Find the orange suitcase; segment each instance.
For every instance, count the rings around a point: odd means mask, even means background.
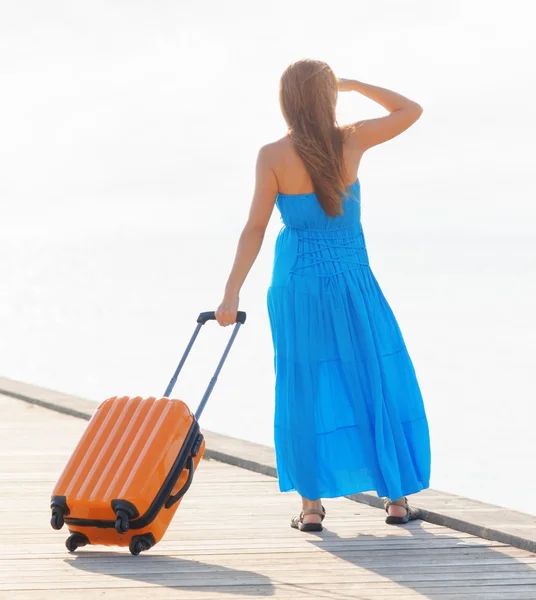
[[[236,325],[220,361],[195,414],[182,401],[169,398],[181,370],[202,326],[209,320],[216,319],[213,312],[199,314],[194,333],[162,398],[120,397],[109,398],[99,405],[56,485],[51,500],[51,527],[61,529],[65,523],[71,533],[65,544],[71,552],[84,545],[128,546],[133,556],[149,549],[162,539],[184,495],[191,485],[194,473],[204,453],[205,445],[198,421],[215,384],[240,327],[246,321],[246,314],[239,311]]]

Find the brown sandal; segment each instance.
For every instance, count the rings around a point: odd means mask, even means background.
[[[321,510],[316,509],[312,509],[302,510],[299,516],[293,517],[291,520],[291,527],[299,530],[305,532],[321,532],[323,529],[322,521],[323,521],[326,515],[326,511],[323,505]],[[303,523],[303,518],[308,515],[317,515],[321,517],[321,523]]]
[[[406,511],[406,515],[402,517],[392,516],[388,514],[385,520],[386,523],[392,525],[401,525],[406,524],[410,521],[415,520],[420,518],[420,514],[418,510],[413,508],[409,506],[407,498],[403,498],[403,504],[401,504],[397,501],[393,502],[388,499],[384,499],[384,506],[387,513],[389,513],[389,507],[393,505],[404,507]]]

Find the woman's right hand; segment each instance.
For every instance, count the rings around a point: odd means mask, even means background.
[[[239,295],[226,295],[215,313],[216,319],[220,326],[226,327],[236,323],[239,304]]]

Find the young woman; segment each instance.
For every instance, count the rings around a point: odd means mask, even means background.
[[[249,217],[241,235],[235,259],[216,317],[223,327],[235,323],[240,290],[258,254],[275,203],[285,223],[276,243],[272,282],[268,292],[268,305],[275,355],[276,382],[275,443],[280,491],[297,491],[302,497],[302,513],[291,520],[291,526],[304,531],[320,531],[325,514],[321,498],[343,496],[374,489],[385,501],[388,524],[404,524],[418,516],[405,497],[428,487],[430,474],[430,444],[426,414],[414,369],[396,320],[370,268],[360,217],[360,186],[358,174],[361,157],[370,148],[387,141],[407,130],[423,114],[420,105],[395,92],[353,80],[337,79],[328,65],[316,60],[302,60],[290,65],[280,78],[280,105],[289,130],[285,137],[261,148],[257,158],[255,190]],[[389,113],[384,117],[356,122],[352,126],[338,127],[335,116],[338,93],[355,91],[381,104]]]

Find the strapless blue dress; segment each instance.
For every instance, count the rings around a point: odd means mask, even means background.
[[[296,491],[307,499],[338,497],[365,491],[376,491],[379,496],[396,499],[429,487],[431,454],[428,424],[422,397],[412,362],[396,319],[370,268],[361,221],[360,182],[356,181],[349,189],[343,203],[344,214],[336,217],[326,216],[315,194],[287,195],[279,194],[276,202],[284,224],[276,242],[272,281],[268,293],[268,306],[275,356],[276,390],[274,435],[280,491]]]

